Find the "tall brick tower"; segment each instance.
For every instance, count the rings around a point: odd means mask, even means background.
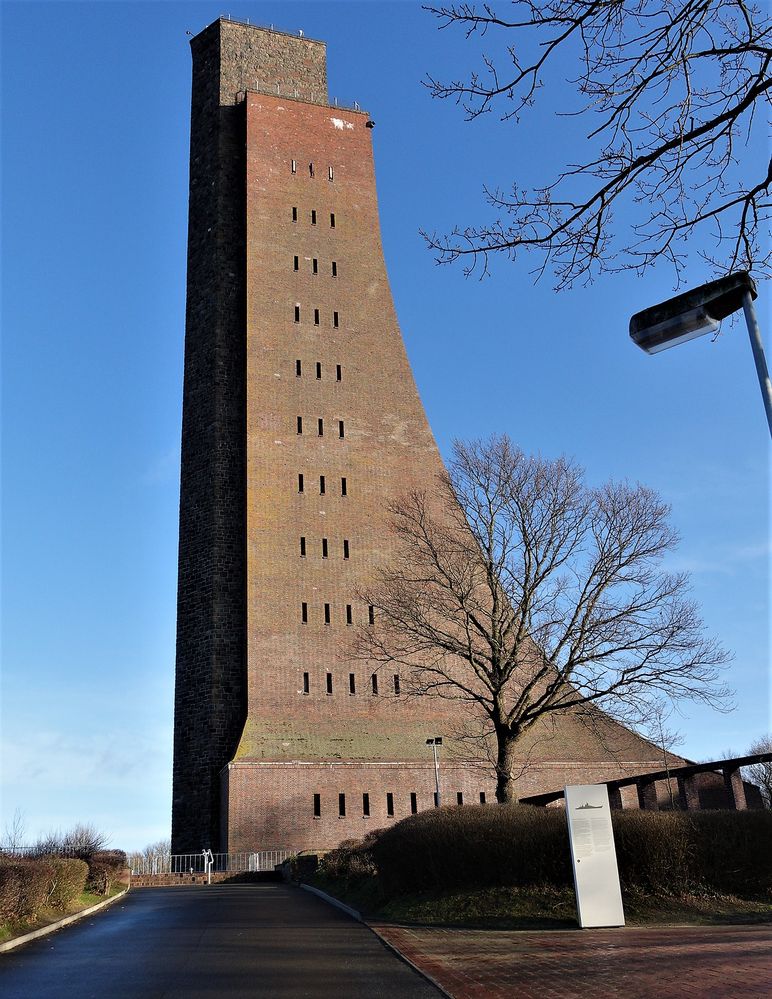
[[[442,464],[423,411],[401,340],[381,250],[369,115],[328,105],[324,43],[220,19],[192,39],[193,73],[188,278],[183,419],[172,850],[327,847],[433,805],[434,771],[426,737],[450,734],[459,709],[449,702],[401,697],[398,676],[373,673],[351,657],[352,635],[370,620],[370,609],[356,597],[391,552],[386,501],[412,488],[431,490]],[[620,774],[620,762],[656,767],[651,746],[610,722],[601,741],[567,717],[556,732],[537,732],[540,762],[527,781],[534,791]],[[492,799],[494,781],[478,769],[455,759],[442,761],[444,801]]]

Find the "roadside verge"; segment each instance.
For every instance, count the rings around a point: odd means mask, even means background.
[[[38,938],[45,936],[98,911],[112,904],[126,895],[129,889],[127,888],[119,894],[55,921],[47,925],[15,937],[0,944],[0,953],[4,953]]]

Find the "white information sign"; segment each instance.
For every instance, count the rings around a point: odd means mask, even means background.
[[[565,786],[565,805],[571,850],[579,924],[581,928],[596,927],[624,926],[624,917],[607,786],[599,785]]]

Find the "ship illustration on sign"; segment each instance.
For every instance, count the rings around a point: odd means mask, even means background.
[[[595,809],[602,809],[603,807],[602,805],[594,806],[586,802],[584,805],[578,806],[576,810]]]

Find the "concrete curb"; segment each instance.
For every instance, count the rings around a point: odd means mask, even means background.
[[[393,944],[383,937],[374,926],[369,923],[362,917],[361,913],[318,888],[304,884],[300,884],[301,888],[316,895],[325,901],[346,913],[357,921],[361,923],[379,939],[382,944],[423,978],[435,987],[439,993],[449,999],[455,999],[436,979],[411,960]]]
[[[119,894],[45,926],[21,935],[0,944],[0,953],[6,952],[41,937],[45,936],[98,911],[112,904],[125,896],[129,889],[127,888]]]

